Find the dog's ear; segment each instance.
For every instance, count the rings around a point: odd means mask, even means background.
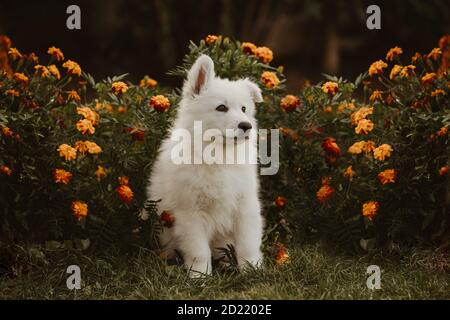
[[[205,55],[201,55],[196,61],[191,68],[188,73],[187,81],[185,83],[183,90],[184,95],[190,96],[192,97],[201,94],[209,85],[213,79],[215,75],[214,70],[214,64],[212,60],[209,56]]]
[[[260,103],[264,101],[262,96],[262,92],[258,85],[256,84],[252,81],[247,78],[243,80],[244,83],[248,88],[250,92],[252,98],[255,103]]]

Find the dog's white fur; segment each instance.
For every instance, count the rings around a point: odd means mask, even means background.
[[[174,164],[171,159],[171,152],[176,142],[169,137],[163,143],[153,169],[148,190],[148,197],[152,200],[160,200],[158,207],[159,212],[167,211],[176,219],[172,228],[164,228],[160,236],[160,241],[167,256],[173,256],[175,249],[182,254],[185,265],[189,270],[192,277],[200,276],[211,273],[211,257],[221,254],[216,248],[223,248],[230,244],[234,245],[239,266],[261,266],[263,257],[260,248],[262,239],[263,221],[260,211],[260,202],[258,196],[258,182],[256,161],[239,164]],[[219,130],[228,142],[231,138],[237,144],[244,143],[248,144],[252,159],[256,160],[256,135],[255,102],[262,102],[261,90],[256,84],[247,79],[232,81],[216,77],[213,62],[209,56],[203,55],[196,60],[189,72],[183,88],[183,95],[171,133],[180,128],[193,132],[194,121],[202,121],[203,130],[214,128]],[[250,122],[253,128],[246,140],[237,134],[231,137],[225,129],[237,129],[240,122]],[[215,107],[223,104],[229,108],[228,112],[218,112]],[[246,110],[242,111],[244,105]]]

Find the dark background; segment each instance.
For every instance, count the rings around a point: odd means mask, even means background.
[[[275,54],[274,65],[284,65],[291,89],[295,89],[305,78],[315,81],[321,78],[321,72],[337,74],[351,78],[366,70],[372,61],[384,58],[387,50],[394,45],[402,46],[408,58],[417,51],[425,52],[436,46],[441,35],[450,33],[450,0],[409,0],[375,1],[353,0],[243,0],[154,0],[40,1],[12,1],[0,0],[0,34],[7,34],[13,41],[13,45],[23,52],[35,51],[41,57],[45,55],[48,47],[53,45],[62,49],[66,58],[75,60],[98,80],[107,76],[130,73],[129,79],[135,81],[148,74],[166,85],[179,85],[181,80],[166,75],[166,72],[181,62],[183,55],[187,52],[189,40],[197,41],[209,34],[221,34],[272,48]],[[379,4],[382,14],[382,29],[370,31],[366,27],[366,7],[371,4]],[[66,9],[72,3],[81,7],[82,30],[67,30],[66,25]]]

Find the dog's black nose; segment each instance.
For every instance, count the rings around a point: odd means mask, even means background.
[[[242,122],[238,124],[238,128],[243,130],[245,132],[248,130],[252,129],[252,127],[251,123],[247,122]]]

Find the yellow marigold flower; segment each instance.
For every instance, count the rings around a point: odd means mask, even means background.
[[[126,112],[126,108],[123,106],[119,106],[117,110],[119,113],[125,113]]]
[[[64,59],[64,55],[62,51],[60,49],[53,46],[49,48],[47,53],[54,57],[57,61],[63,61]]]
[[[384,161],[386,157],[388,157],[390,156],[392,151],[393,151],[392,147],[388,144],[383,144],[373,150],[375,160]]]
[[[362,209],[362,215],[370,220],[372,220],[376,215],[379,208],[379,203],[375,201],[371,201],[364,203]]]
[[[403,67],[400,73],[400,76],[403,78],[408,78],[411,73],[413,72],[416,67],[417,66],[412,65],[408,65],[408,66]]]
[[[75,160],[76,158],[77,150],[69,145],[67,144],[61,144],[57,150],[58,152],[59,150],[59,155],[64,158],[65,158],[66,161]]]
[[[373,122],[371,120],[365,119],[363,119],[359,121],[357,126],[355,129],[356,134],[362,134],[366,135],[373,130],[374,126]]]
[[[245,53],[253,55],[256,53],[256,49],[257,49],[256,45],[250,42],[243,42],[241,46],[242,51]]]
[[[370,101],[375,102],[373,101],[378,100],[382,101],[383,99],[382,95],[382,91],[378,90],[374,90],[369,99]]]
[[[170,105],[170,102],[168,98],[167,98],[163,95],[155,95],[157,96],[152,96],[149,103],[151,107],[152,107],[157,111],[161,112],[165,112],[169,109]]]
[[[140,87],[145,87],[152,88],[157,86],[157,81],[153,79],[146,76],[140,82]]]
[[[369,115],[373,114],[373,108],[371,107],[361,107],[361,108],[351,114],[351,121],[353,125],[358,125],[359,122],[364,119]]]
[[[322,91],[326,93],[331,95],[335,95],[338,92],[339,88],[337,83],[335,82],[329,81],[325,83],[324,83],[322,87]]]
[[[438,89],[434,90],[431,94],[432,97],[435,97],[439,95],[444,95],[445,93],[445,91],[441,89]]]
[[[78,152],[83,155],[88,151],[88,149],[84,141],[83,141],[80,140],[75,142],[75,148],[77,151]]]
[[[125,176],[122,176],[118,178],[118,181],[120,185],[129,185],[129,178]]]
[[[92,122],[93,126],[94,125],[98,124],[100,117],[100,115],[89,107],[77,107],[77,114],[81,115],[86,119]]]
[[[360,141],[353,144],[353,145],[349,147],[348,152],[354,154],[359,154],[363,152],[363,148],[364,148],[366,142],[364,141]]]
[[[445,167],[441,167],[439,171],[439,175],[442,176],[443,176],[449,172],[450,171],[450,167],[448,166],[443,166]]]
[[[448,128],[446,127],[442,127],[437,133],[438,136],[442,137],[446,135],[447,135],[448,131]]]
[[[46,78],[46,77],[50,76],[50,72],[47,67],[41,65],[37,65],[33,67],[36,71],[36,73],[40,74],[42,78]]]
[[[116,95],[121,95],[125,93],[128,89],[128,85],[125,83],[121,81],[117,82],[112,83],[112,92]]]
[[[72,90],[68,92],[68,100],[73,100],[79,102],[81,99],[77,92],[78,91]]]
[[[87,217],[88,213],[88,206],[86,203],[79,201],[73,201],[71,204],[71,208],[74,215],[77,220],[81,220],[83,218]]]
[[[430,53],[427,56],[427,58],[431,59],[436,60],[439,58],[442,53],[441,49],[439,48],[435,48],[433,49],[432,49]]]
[[[300,100],[297,96],[291,95],[286,95],[285,97],[281,99],[280,104],[281,108],[286,111],[290,111],[294,110],[298,107],[300,106]]]
[[[396,170],[392,169],[388,169],[383,171],[378,174],[378,178],[381,183],[383,185],[391,183],[395,183],[396,177]]]
[[[19,92],[17,90],[13,89],[9,89],[5,91],[5,93],[6,95],[18,97],[19,96]]]
[[[14,133],[13,132],[9,127],[3,127],[2,130],[2,134],[7,137],[12,137]]]
[[[391,70],[389,78],[392,80],[402,71],[403,67],[400,65],[394,65],[394,66]]]
[[[12,170],[7,166],[3,165],[1,166],[0,167],[0,173],[4,174],[2,175],[11,176],[12,174]]]
[[[258,47],[254,52],[255,56],[264,63],[266,64],[270,63],[273,59],[273,54],[272,50],[267,47]]]
[[[65,185],[69,184],[70,181],[72,177],[72,174],[69,172],[63,169],[55,169],[53,173],[55,183],[65,184]]]
[[[48,69],[51,74],[52,74],[58,81],[61,77],[60,73],[58,69],[55,65],[52,65],[48,66]]]
[[[94,142],[88,141],[83,142],[85,143],[88,153],[93,154],[98,154],[102,152],[102,150],[100,146],[99,146]]]
[[[93,134],[95,133],[95,129],[91,121],[87,119],[81,119],[83,120],[79,120],[76,125],[77,130],[83,134]]]
[[[356,173],[353,169],[352,166],[348,166],[345,170],[343,174],[345,178],[346,178],[350,181],[352,181],[354,176],[356,175]]]
[[[15,73],[14,76],[15,80],[20,83],[24,85],[27,85],[29,81],[29,78],[23,73]]]
[[[371,140],[369,140],[365,142],[362,148],[362,151],[366,154],[370,154],[376,147],[375,143]]]
[[[437,77],[436,73],[426,73],[421,79],[422,83],[424,84],[428,84],[434,81]]]
[[[390,49],[386,56],[386,60],[389,61],[393,61],[394,57],[401,55],[403,52],[403,51],[400,47],[396,46],[396,47]]]
[[[387,65],[384,61],[380,60],[379,60],[375,62],[371,64],[371,65],[369,68],[369,75],[371,76],[376,75],[380,75],[383,73],[383,69],[387,67]]]
[[[104,178],[106,177],[107,173],[105,169],[101,166],[98,166],[97,170],[95,171],[95,175],[98,181],[99,181]]]
[[[134,194],[130,187],[126,185],[120,185],[120,186],[116,188],[116,192],[117,192],[121,200],[126,203],[131,203],[134,197]]]
[[[419,59],[422,59],[422,55],[419,53],[417,51],[411,59],[411,60],[412,63],[416,63]]]
[[[22,54],[20,53],[18,49],[14,48],[10,48],[8,52],[8,55],[14,60],[16,60],[22,58]]]
[[[206,43],[208,44],[212,44],[216,42],[220,37],[221,36],[212,35],[208,35],[205,39]]]
[[[290,258],[288,253],[285,247],[282,243],[278,242],[275,244],[277,251],[275,259],[276,263],[276,264],[280,265],[285,264],[290,262]]]
[[[272,88],[277,87],[280,83],[280,81],[276,74],[276,73],[268,71],[264,71],[261,76],[261,80],[266,87],[268,88]]]
[[[67,73],[70,75],[75,75],[80,76],[81,74],[81,69],[78,63],[75,62],[70,60],[67,60],[63,65],[63,67],[67,69]]]
[[[97,110],[105,110],[112,113],[113,109],[112,105],[111,105],[107,103],[103,103],[97,102],[95,108]]]
[[[330,186],[327,184],[325,184],[317,191],[316,196],[319,201],[319,202],[323,203],[329,199],[332,195],[334,193],[334,189]]]
[[[342,113],[346,108],[346,104],[344,103],[342,103],[338,105],[337,110],[338,113]]]

